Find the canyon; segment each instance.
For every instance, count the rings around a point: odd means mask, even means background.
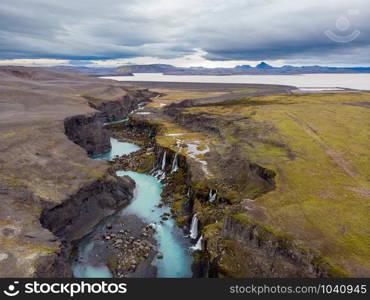
[[[369,275],[367,240],[368,219],[365,207],[369,197],[366,134],[369,127],[369,93],[350,91],[315,94],[298,94],[295,87],[274,85],[170,83],[127,83],[90,77],[62,70],[14,67],[1,67],[0,72],[0,128],[1,148],[0,199],[1,203],[0,220],[0,276],[15,277],[71,277],[77,243],[99,228],[99,239],[114,240],[117,248],[129,249],[127,238],[143,250],[132,269],[132,257],[127,267],[110,258],[107,266],[114,277],[138,277],[157,276],[148,263],[158,251],[147,223],[122,216],[118,223],[108,224],[111,216],[134,203],[136,183],[128,174],[152,175],[163,185],[159,207],[169,207],[169,213],[161,216],[164,223],[169,219],[181,229],[182,235],[193,245],[187,248],[193,258],[192,277],[360,277]],[[135,151],[108,160],[90,159],[111,150],[112,138],[139,146]],[[350,139],[350,151],[343,146]],[[331,123],[333,110],[338,117]],[[163,259],[163,254],[158,253],[158,260]],[[312,220],[320,217],[314,226]]]

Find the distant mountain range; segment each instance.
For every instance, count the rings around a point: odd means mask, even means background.
[[[125,76],[129,76],[135,73],[162,73],[168,75],[283,75],[306,74],[333,73],[339,74],[340,73],[370,73],[370,67],[337,67],[315,66],[303,66],[299,67],[288,65],[280,67],[275,67],[263,62],[262,62],[255,67],[248,65],[240,65],[233,68],[215,68],[193,67],[184,68],[166,64],[133,65],[123,66],[115,68],[99,68],[64,66],[66,67],[55,67],[55,68],[84,73],[93,76],[112,76],[116,75]]]

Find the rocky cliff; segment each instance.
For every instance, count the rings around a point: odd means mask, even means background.
[[[44,210],[41,216],[40,221],[43,226],[51,231],[57,236],[66,240],[71,241],[79,238],[91,231],[92,227],[96,223],[96,219],[102,219],[104,216],[109,215],[128,203],[133,196],[133,192],[135,187],[135,182],[129,177],[118,177],[106,174],[103,178],[98,180],[89,186],[83,188],[76,194],[57,206]]]
[[[188,232],[193,216],[197,214],[198,224],[198,233],[194,243],[202,236],[202,251],[194,251],[194,263],[193,267],[194,277],[344,277],[348,275],[344,270],[313,249],[308,247],[291,235],[280,231],[263,223],[266,217],[262,208],[255,204],[255,198],[274,189],[276,185],[276,172],[241,156],[242,150],[236,143],[227,147],[231,133],[236,132],[252,144],[256,138],[255,134],[262,126],[248,118],[239,118],[233,122],[210,113],[199,113],[193,110],[184,111],[168,108],[164,117],[160,112],[156,117],[153,110],[149,115],[131,117],[130,122],[113,125],[111,128],[117,136],[131,141],[142,146],[142,152],[131,154],[129,158],[116,159],[122,168],[154,174],[159,174],[155,171],[166,172],[165,185],[162,196],[164,202],[170,205],[178,224]],[[215,136],[222,141],[217,148],[209,147],[209,152],[199,159],[206,159],[211,172],[217,176],[202,180],[199,174],[199,169],[187,150],[193,143],[184,141],[191,133],[197,141],[202,135]],[[172,172],[175,160],[179,168],[178,172]],[[234,125],[239,122],[246,127],[241,130]],[[181,127],[181,131],[168,121],[170,120]],[[177,146],[182,138],[182,150]],[[211,195],[217,193],[215,200],[211,200]],[[265,134],[261,129],[258,134]],[[238,193],[229,193],[234,190]]]
[[[95,113],[88,115],[80,115],[69,117],[64,120],[65,133],[68,137],[72,141],[80,146],[85,149],[88,155],[94,155],[102,153],[109,151],[111,147],[110,140],[109,132],[103,128],[103,124],[100,118],[99,113]]]
[[[236,270],[244,271],[248,277],[319,277],[328,276],[328,272],[325,268],[321,268],[318,264],[320,257],[317,253],[301,247],[294,242],[293,238],[285,234],[275,232],[266,227],[262,226],[248,218],[246,215],[237,215],[232,217],[225,216],[221,230],[221,234],[225,239],[234,241],[235,249],[240,249],[244,255],[240,258],[240,268],[236,267]],[[229,266],[225,266],[226,273]]]
[[[122,83],[94,78],[71,73],[40,68],[0,67],[0,94],[2,101],[0,132],[0,277],[48,277],[52,276],[67,277],[71,276],[70,257],[73,241],[85,235],[103,218],[125,205],[132,197],[134,184],[129,178],[118,178],[109,171],[109,164],[103,161],[93,160],[86,156],[104,152],[110,149],[109,133],[103,128],[103,114],[109,114],[113,119],[122,116],[114,113],[116,105],[108,102],[121,100],[121,105],[127,112],[131,109],[135,99],[137,104],[145,100],[148,93],[143,92],[137,100],[134,95],[141,92],[129,88]],[[106,103],[107,112],[93,109],[84,95],[92,95],[102,103]],[[126,101],[125,95],[132,95],[132,101]]]
[[[41,277],[69,277],[73,274],[71,272],[70,251],[72,250],[71,243],[81,238],[93,230],[94,226],[102,219],[112,214],[129,203],[133,196],[133,192],[135,187],[135,183],[130,177],[118,177],[110,175],[105,176],[88,186],[84,187],[74,195],[59,205],[49,207],[43,210],[40,219],[42,226],[52,232],[61,242],[60,251],[48,257],[44,263],[40,263],[36,274]]]
[[[100,111],[99,118],[102,122],[106,123],[127,118],[130,112],[134,111],[136,109],[141,105],[148,103],[149,99],[158,95],[158,93],[144,89],[142,90],[137,90],[131,91],[124,95],[113,101],[98,101],[95,97],[91,96],[84,96],[88,101],[89,105],[96,110]]]

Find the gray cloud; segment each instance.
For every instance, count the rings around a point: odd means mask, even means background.
[[[0,5],[0,59],[25,58],[107,59],[146,56],[164,58],[174,58],[193,53],[195,48],[207,52],[206,58],[210,60],[282,60],[294,63],[298,62],[328,63],[369,64],[370,34],[370,7],[367,0],[326,0],[297,1],[279,0],[199,0],[132,0],[128,1],[116,0],[1,0]],[[361,33],[359,37],[348,43],[336,43],[324,34],[324,30],[330,30],[337,35],[345,36],[358,29]],[[339,17],[347,17],[349,27],[342,31],[335,27]]]

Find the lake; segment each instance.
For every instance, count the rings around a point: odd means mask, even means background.
[[[233,75],[221,76],[169,75],[165,75],[161,73],[135,73],[134,76],[113,76],[101,77],[104,78],[122,81],[148,81],[171,82],[191,82],[214,83],[266,84],[291,85],[300,88],[344,88],[364,90],[370,90],[370,74],[313,74],[291,75]]]

